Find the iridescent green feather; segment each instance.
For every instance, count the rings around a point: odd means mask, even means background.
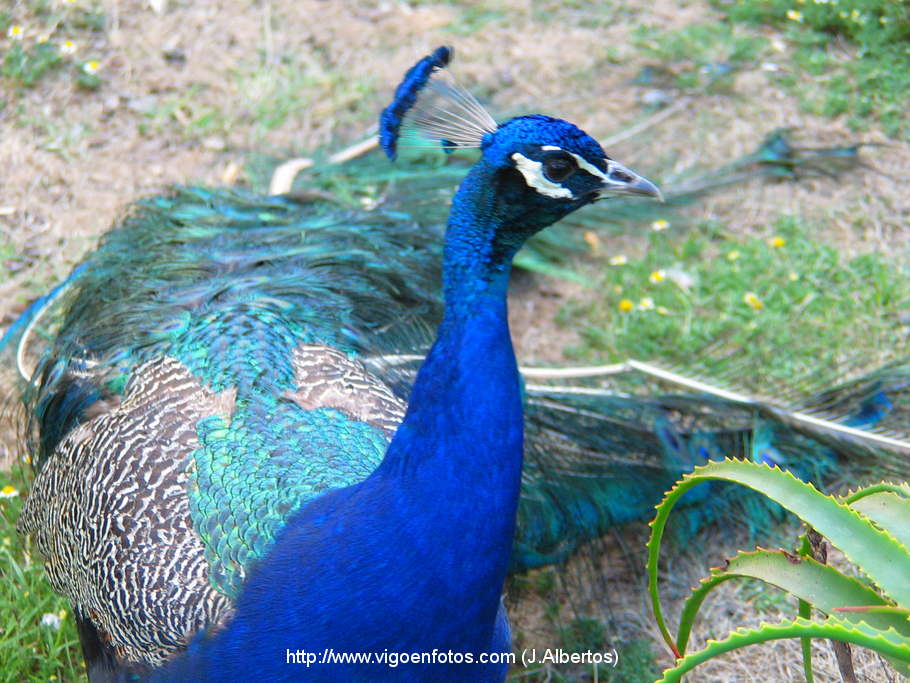
[[[54,305],[64,312],[52,346],[40,360],[29,402],[39,468],[63,436],[87,419],[97,401],[117,400],[136,366],[161,354],[177,358],[211,392],[236,391],[232,415],[207,417],[196,425],[200,444],[191,457],[189,498],[194,527],[204,542],[216,587],[234,596],[246,569],[267,551],[276,533],[298,506],[327,489],[362,480],[381,459],[388,436],[379,429],[328,407],[309,411],[281,397],[295,387],[290,352],[303,344],[325,344],[367,361],[387,354],[423,356],[439,316],[442,231],[450,195],[466,167],[458,152],[436,166],[406,162],[393,167],[371,156],[346,164],[320,167],[299,199],[263,196],[236,190],[185,187],[138,203],[117,229],[108,234]],[[690,452],[701,441],[749,458],[753,410],[714,406],[720,418],[708,427],[691,426],[705,408],[687,397],[675,403],[615,397],[584,400],[558,393],[550,402],[530,400],[526,411],[528,452],[513,565],[515,570],[560,561],[582,542],[628,520],[646,518],[663,490],[694,464],[690,453],[674,454],[659,439],[659,420],[672,417]],[[798,153],[783,160],[756,153],[719,171],[707,173],[668,193],[672,205],[737,180],[771,174],[784,161],[798,169]],[[571,249],[587,250],[578,228],[560,226],[532,244],[530,263],[556,264]],[[638,203],[632,208],[614,200],[575,217],[573,223],[608,229],[621,220],[648,221],[652,205]],[[375,364],[369,366],[405,400],[412,380],[411,367]],[[715,495],[710,506],[692,506],[693,529],[716,514],[724,499]],[[819,449],[812,479],[832,465],[833,452]],[[341,441],[355,445],[339,460],[333,446]],[[774,441],[782,449],[793,439],[781,428]]]
[[[66,294],[65,311],[56,340],[38,365],[39,389],[30,397],[41,436],[39,463],[52,452],[60,436],[87,418],[94,403],[117,397],[136,366],[161,354],[177,358],[209,391],[234,391],[232,415],[206,418],[197,425],[200,446],[192,455],[189,497],[193,523],[207,548],[213,584],[230,596],[236,595],[246,568],[266,551],[283,523],[300,505],[325,490],[361,481],[380,462],[388,441],[383,430],[330,408],[307,410],[281,397],[296,388],[291,352],[305,343],[331,346],[353,357],[394,352],[421,352],[428,324],[438,312],[439,259],[420,259],[425,265],[416,272],[414,254],[442,244],[439,229],[405,221],[400,213],[339,211],[335,206],[198,188],[179,188],[171,195],[140,202],[119,228],[108,235]]]

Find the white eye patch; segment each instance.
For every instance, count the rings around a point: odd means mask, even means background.
[[[567,188],[546,178],[543,173],[543,164],[516,152],[511,157],[519,171],[523,176],[527,185],[545,196],[553,198],[574,198],[572,192]]]
[[[545,196],[553,198],[574,198],[572,192],[567,188],[546,178],[543,172],[543,164],[516,152],[512,154],[512,158],[517,168],[522,174],[527,184]],[[576,162],[579,169],[586,171],[593,176],[602,180],[607,184],[611,184],[609,177],[610,167],[608,162],[607,174],[605,173],[579,155],[571,152],[565,152],[572,156]],[[540,147],[542,151],[566,151],[557,146],[548,145]]]
[[[586,160],[582,157],[572,152],[566,152],[574,158],[579,168],[586,171],[595,177],[600,178],[605,181],[608,181],[608,175]],[[566,151],[559,147],[550,145],[540,147],[542,151]],[[608,174],[609,172],[609,161],[608,164]]]

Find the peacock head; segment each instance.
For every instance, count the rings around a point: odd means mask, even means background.
[[[411,130],[448,150],[459,148],[479,148],[482,156],[465,183],[469,186],[480,179],[491,191],[492,211],[522,239],[583,206],[599,199],[619,195],[640,195],[661,199],[660,191],[653,183],[621,164],[609,158],[596,140],[573,124],[561,119],[540,115],[519,116],[498,124],[471,94],[459,86],[443,69],[452,58],[452,48],[441,47],[415,64],[408,72],[396,91],[393,101],[383,112],[380,121],[380,140],[388,156],[395,159],[401,130]]]
[[[497,190],[503,202],[512,207],[517,222],[533,230],[545,227],[580,207],[606,197],[622,195],[640,195],[660,198],[660,191],[653,183],[607,156],[596,140],[573,124],[563,120],[541,115],[531,115],[513,118],[499,125],[495,131],[486,133],[481,142],[482,164],[496,170]]]

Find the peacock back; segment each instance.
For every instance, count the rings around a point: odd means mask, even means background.
[[[37,367],[29,401],[38,475],[19,525],[34,536],[53,585],[108,638],[119,658],[155,665],[184,644],[194,631],[226,620],[251,565],[266,553],[288,517],[315,495],[365,479],[379,463],[406,407],[407,376],[369,361],[393,353],[422,353],[440,308],[438,258],[426,258],[428,250],[441,250],[440,229],[415,223],[397,211],[339,211],[337,206],[208,189],[182,188],[139,203],[117,229],[108,234],[67,286],[59,330]]]

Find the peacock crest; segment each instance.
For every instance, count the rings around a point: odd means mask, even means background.
[[[380,140],[383,148],[392,160],[396,158],[399,140],[403,135],[412,144],[420,146],[420,139],[447,150],[481,147],[484,136],[497,130],[497,123],[473,95],[458,83],[447,67],[453,55],[453,47],[442,46],[421,60],[410,69],[396,91],[392,102],[382,113],[380,119]]]

